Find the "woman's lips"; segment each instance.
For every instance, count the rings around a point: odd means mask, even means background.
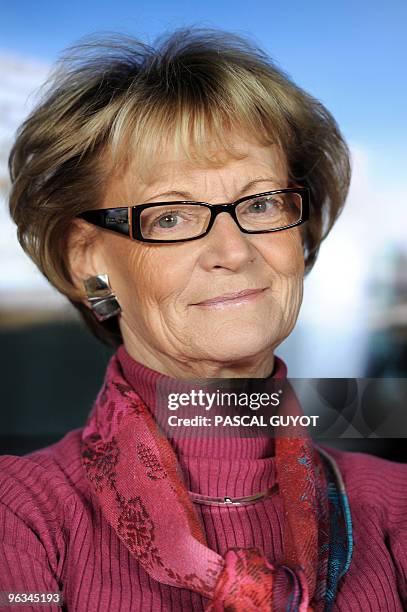
[[[219,296],[191,305],[209,308],[212,307],[214,308],[240,304],[245,303],[252,301],[256,299],[266,291],[268,287],[265,288],[246,290],[239,292],[232,293]]]

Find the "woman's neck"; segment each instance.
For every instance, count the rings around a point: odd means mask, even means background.
[[[267,378],[273,374],[275,366],[274,361],[274,353],[269,349],[258,354],[235,359],[225,360],[186,357],[182,358],[176,355],[167,355],[151,350],[150,346],[148,350],[139,342],[137,344],[125,341],[126,351],[134,360],[159,373],[172,378],[180,379],[203,378]]]

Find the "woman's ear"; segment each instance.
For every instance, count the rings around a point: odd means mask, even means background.
[[[98,230],[82,219],[74,219],[71,224],[67,241],[67,255],[66,259],[68,268],[72,282],[78,292],[78,298],[86,304],[86,293],[84,285],[84,280],[91,276],[104,273],[106,272],[103,260],[100,236]]]

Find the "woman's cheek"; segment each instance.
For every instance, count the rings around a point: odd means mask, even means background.
[[[302,278],[304,271],[304,259],[303,250],[299,234],[296,227],[291,230],[282,231],[280,236],[276,237],[269,249],[269,264],[274,270],[276,275],[282,279],[295,277]]]
[[[133,295],[136,295],[139,303],[152,307],[167,309],[168,303],[173,301],[185,284],[185,272],[180,267],[179,255],[170,253],[167,249],[165,253],[162,249],[148,247],[140,252],[134,252],[128,259],[128,263],[126,273],[127,283],[132,285]],[[144,289],[139,290],[140,287]]]
[[[304,259],[303,248],[300,233],[298,228],[294,228],[290,230],[286,230],[287,236],[287,249],[289,252],[289,256],[287,260],[296,271],[301,271],[304,267]]]

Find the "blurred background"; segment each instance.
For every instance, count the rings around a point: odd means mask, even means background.
[[[7,159],[15,131],[38,99],[38,90],[60,52],[83,36],[97,32],[116,31],[136,36],[150,43],[165,30],[191,25],[222,28],[248,37],[262,46],[298,84],[320,100],[333,114],[352,150],[353,178],[349,197],[343,214],[321,248],[318,261],[305,282],[304,301],[296,329],[275,353],[286,361],[290,378],[407,377],[407,186],[405,178],[407,163],[406,129],[407,87],[405,77],[407,4],[402,0],[384,3],[374,0],[332,2],[292,0],[288,2],[227,0],[188,4],[187,0],[120,2],[63,0],[59,2],[22,0],[0,4],[0,326],[2,385],[0,421],[0,453],[24,453],[54,441],[70,429],[83,425],[102,380],[111,352],[90,336],[65,298],[50,286],[20,248],[7,206],[8,180]],[[407,461],[405,438],[388,439],[342,440],[337,444],[352,450],[374,453],[394,460]]]

